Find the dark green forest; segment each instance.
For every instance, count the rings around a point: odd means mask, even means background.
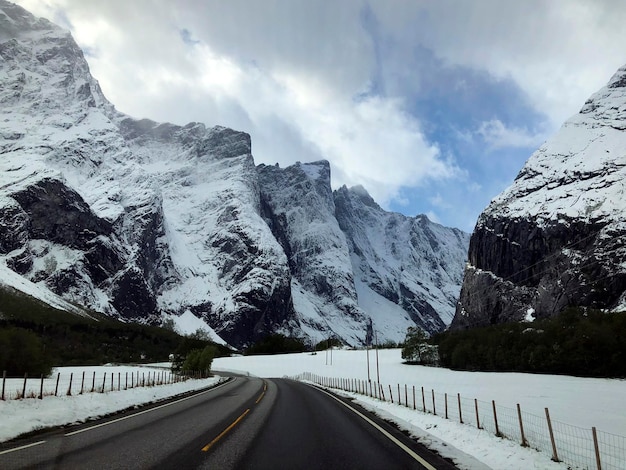
[[[487,371],[508,371],[559,374],[594,377],[626,377],[626,313],[609,313],[587,309],[571,308],[552,318],[537,320],[531,323],[510,323],[458,331],[448,331],[435,336],[432,341],[439,346],[440,363],[444,367],[460,370]]]
[[[270,334],[256,342],[244,351],[244,355],[254,355],[275,354],[288,353],[303,352],[309,349],[308,345],[302,340],[298,338],[288,337],[279,333],[275,334]]]
[[[230,350],[200,338],[183,337],[172,331],[160,327],[121,322],[96,313],[90,313],[95,320],[56,309],[38,300],[13,290],[0,288],[0,373],[6,369],[8,376],[22,376],[27,373],[31,376],[47,375],[53,366],[72,365],[95,365],[107,363],[133,363],[167,361],[170,353],[184,354],[194,349],[203,349],[209,345],[214,345],[217,355],[228,355]]]

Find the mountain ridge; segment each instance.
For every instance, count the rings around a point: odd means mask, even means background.
[[[460,298],[452,327],[461,328],[552,316],[569,307],[588,307],[613,311],[626,309],[626,224],[624,220],[626,187],[626,68],[622,66],[610,79],[607,85],[591,96],[577,114],[568,119],[557,133],[532,154],[511,186],[495,198],[479,217],[470,241],[469,255]]]
[[[426,217],[412,218],[387,213],[374,203],[377,217],[396,219],[398,228],[412,226],[416,239],[442,236],[454,250],[454,258],[434,251],[421,289],[414,280],[426,272],[413,273],[402,297],[414,299],[403,304],[398,296],[384,297],[391,291],[377,288],[355,270],[355,260],[362,247],[347,237],[338,220],[337,204],[338,192],[331,189],[329,162],[297,163],[286,168],[254,164],[250,135],[220,126],[208,128],[199,122],[182,126],[133,118],[117,111],[105,98],[71,34],[45,20],[39,20],[15,5],[0,0],[0,67],[5,74],[0,89],[0,228],[0,262],[28,281],[71,302],[120,319],[154,324],[194,316],[205,322],[207,331],[236,346],[244,346],[272,332],[306,337],[311,343],[333,336],[351,345],[363,344],[373,320],[381,340],[402,341],[407,327],[418,321],[431,333],[440,330],[451,319],[455,304],[449,294],[458,290],[469,235],[431,223]],[[380,253],[358,263],[361,270],[384,271],[387,282],[394,272],[374,265],[387,256],[388,249],[379,244]],[[356,188],[354,204],[364,204],[366,191]],[[341,215],[344,227],[359,225],[349,214]],[[402,233],[389,227],[386,234],[398,238]],[[364,237],[367,227],[359,229]]]

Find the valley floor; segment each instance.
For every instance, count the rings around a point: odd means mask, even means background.
[[[400,357],[400,349],[379,351],[378,376],[375,351],[369,351],[369,375],[373,382],[379,377],[386,390],[390,385],[396,397],[396,405],[350,392],[340,392],[351,396],[363,406],[394,422],[411,433],[419,440],[443,455],[452,458],[460,468],[476,469],[476,459],[491,468],[517,468],[566,469],[568,464],[552,462],[550,449],[540,452],[522,447],[516,441],[495,437],[486,424],[480,430],[473,424],[471,414],[465,411],[464,425],[453,419],[444,420],[441,398],[445,392],[450,398],[450,412],[456,409],[452,404],[459,394],[467,401],[477,399],[483,409],[494,400],[501,410],[515,410],[518,403],[526,416],[543,417],[547,407],[558,433],[570,425],[585,430],[595,426],[602,435],[613,437],[618,455],[610,462],[603,462],[603,468],[622,468],[626,466],[623,444],[626,440],[626,416],[622,405],[626,390],[626,380],[596,379],[526,374],[458,372],[444,369],[404,365]],[[0,442],[35,429],[84,421],[88,419],[206,386],[220,379],[212,378],[175,384],[118,391],[58,397],[44,396],[43,400],[32,399],[0,401]],[[305,372],[319,376],[348,379],[350,384],[368,380],[367,351],[334,350],[326,352],[265,356],[217,358],[212,366],[217,375],[221,371],[240,372],[267,378],[289,376],[294,377]],[[65,378],[72,370],[78,377],[83,369],[95,372],[100,381],[104,372],[123,377],[128,368],[112,366],[96,368],[61,368],[56,370]],[[418,389],[418,411],[397,403],[397,385],[402,389],[401,402],[405,403],[404,390]],[[426,391],[426,409],[431,410],[431,395],[437,395],[437,414],[420,412],[422,386]],[[10,391],[20,387],[20,379],[12,379]],[[38,393],[40,384],[34,379],[29,387]],[[480,418],[485,420],[489,410],[482,409]],[[165,365],[154,365],[156,371]],[[60,390],[67,390],[67,384],[63,384]],[[533,423],[528,422],[529,433]]]

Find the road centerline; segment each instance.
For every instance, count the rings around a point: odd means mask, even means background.
[[[75,435],[92,430],[128,419],[163,408],[169,406],[194,398],[213,391],[231,382],[227,381],[216,386],[204,391],[182,398],[178,400],[161,405],[126,416],[92,426],[68,433],[64,434],[65,437],[67,437]]]
[[[208,444],[201,449],[203,452],[207,452],[214,445],[229,432],[250,412],[250,409],[248,408],[232,423]]]

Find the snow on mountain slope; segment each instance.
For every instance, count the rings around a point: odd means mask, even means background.
[[[465,260],[469,235],[457,229],[446,228],[430,222],[426,216],[408,217],[382,210],[362,187],[348,188],[344,186],[335,192],[335,199],[337,219],[348,240],[360,305],[374,320],[375,328],[391,329],[391,323],[395,324],[396,333],[392,337],[397,337],[400,331],[406,332],[408,326],[416,324],[429,333],[440,331],[452,320],[462,274],[461,267]],[[389,302],[397,306],[398,313],[393,317],[385,314],[389,307]]]
[[[284,255],[259,215],[258,184],[248,135],[218,127],[212,129],[193,123],[183,127],[135,120],[117,112],[104,98],[72,36],[46,20],[40,20],[8,2],[2,2],[0,19],[3,84],[0,95],[1,111],[0,133],[2,209],[2,223],[11,229],[0,235],[0,246],[9,266],[33,281],[47,286],[68,298],[112,315],[143,321],[157,322],[162,312],[182,313],[188,309],[231,337],[235,343],[249,341],[258,316],[271,300],[289,288]],[[64,262],[49,255],[52,243],[74,249],[73,262]],[[37,268],[46,258],[60,267],[47,272]],[[239,332],[239,323],[247,323]]]
[[[276,238],[280,241],[287,256],[292,277],[292,298],[297,318],[309,331],[309,335],[319,341],[332,335],[347,339],[353,344],[364,342],[367,321],[358,305],[346,239],[335,218],[335,207],[330,182],[330,166],[326,160],[307,164],[298,163],[284,169],[274,166],[259,165],[258,169],[266,219]]]
[[[126,320],[158,324],[175,317],[180,327],[205,325],[205,330],[236,346],[244,346],[271,332],[302,336],[314,343],[331,335],[354,345],[363,343],[373,317],[383,339],[402,340],[408,326],[415,322],[433,332],[447,324],[459,281],[464,257],[456,243],[464,237],[424,221],[409,221],[376,208],[375,214],[359,210],[341,223],[331,187],[329,162],[301,163],[285,169],[254,165],[249,134],[217,126],[210,129],[197,122],[182,126],[135,119],[118,112],[104,97],[82,53],[68,32],[6,1],[0,0],[0,245],[0,263],[43,292],[52,292],[68,301]],[[369,248],[349,238],[359,231],[376,242]],[[366,259],[356,260],[357,249],[369,253]],[[345,234],[343,225],[360,228]]]
[[[585,306],[607,309],[623,309],[626,303],[626,67],[621,67],[605,87],[590,97],[579,113],[568,120],[559,131],[531,156],[512,185],[492,201],[479,218],[470,243],[469,261],[454,325],[460,327],[523,319],[529,310],[539,317],[554,315],[569,306]]]
[[[26,294],[39,300],[57,309],[62,310],[85,317],[92,318],[88,313],[60,297],[44,287],[31,282],[16,273],[7,267],[4,260],[0,260],[0,289],[11,289]],[[0,305],[0,318],[2,315],[2,308]]]

